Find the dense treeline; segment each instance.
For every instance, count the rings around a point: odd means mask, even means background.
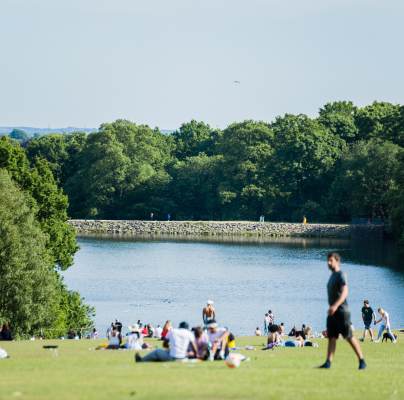
[[[164,219],[168,213],[176,219],[258,219],[261,214],[268,220],[300,221],[305,214],[309,221],[349,221],[354,217],[377,218],[392,222],[395,235],[402,236],[404,223],[403,155],[404,137],[404,106],[379,101],[360,109],[350,102],[342,101],[327,104],[321,108],[317,118],[287,114],[271,122],[247,121],[232,124],[223,130],[215,129],[202,122],[193,121],[184,124],[172,134],[164,135],[159,130],[122,120],[101,125],[98,132],[90,134],[50,135],[31,140],[25,145],[27,154],[32,163],[43,158],[47,160],[60,185],[68,195],[70,202],[69,213],[71,217],[90,218],[148,218],[152,212],[155,218]]]
[[[47,161],[39,158],[30,163],[24,151],[18,143],[3,136],[0,140],[0,314],[0,324],[10,324],[13,334],[17,336],[40,335],[47,337],[58,337],[64,335],[69,331],[91,326],[92,322],[93,310],[83,303],[79,294],[68,290],[64,284],[59,272],[69,267],[73,262],[73,256],[77,249],[75,234],[67,222],[67,213],[68,201],[66,196],[58,186]]]

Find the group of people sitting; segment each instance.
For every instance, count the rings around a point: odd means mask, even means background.
[[[142,358],[137,352],[135,358],[136,362],[171,361],[191,359],[202,360],[224,360],[228,355],[230,350],[236,346],[234,336],[226,328],[220,327],[214,319],[209,321],[205,329],[199,326],[191,329],[187,322],[181,322],[178,328],[169,327],[162,336],[163,344],[163,348],[159,348],[154,350]]]
[[[311,328],[303,324],[301,329],[299,330],[293,327],[286,337],[283,324],[279,325],[275,324],[271,324],[268,329],[269,333],[268,335],[267,344],[264,350],[271,349],[277,346],[292,347],[305,347],[303,346],[317,347],[317,344],[309,340],[312,336],[312,332]]]
[[[150,324],[144,325],[138,319],[138,322],[129,326],[128,331],[124,337],[122,332],[123,328],[123,324],[119,321],[115,320],[108,329],[107,332],[108,345],[104,347],[105,346],[100,346],[100,348],[113,349],[111,350],[120,349],[125,349],[140,350],[149,348],[148,344],[144,342],[144,338],[156,337],[154,335],[157,331]]]
[[[315,347],[318,345],[309,340],[312,336],[312,328],[303,324],[300,330],[294,326],[289,333],[285,336],[285,327],[283,322],[279,324],[275,324],[275,320],[273,312],[270,310],[265,314],[264,321],[264,334],[268,336],[266,345],[263,350],[273,349],[278,346],[293,347],[301,347],[308,346]],[[255,336],[261,336],[262,334],[258,326],[255,331]]]

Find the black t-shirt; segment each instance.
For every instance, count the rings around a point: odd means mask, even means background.
[[[373,311],[371,307],[365,307],[365,306],[362,308],[363,320],[367,322],[371,322],[373,318]]]
[[[341,295],[343,287],[347,284],[347,280],[346,275],[341,271],[333,272],[330,277],[327,285],[328,299],[329,305],[334,304]],[[346,299],[339,307],[338,310],[343,311],[348,311],[348,305]]]

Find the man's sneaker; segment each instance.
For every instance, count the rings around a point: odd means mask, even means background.
[[[360,370],[362,370],[366,369],[367,365],[364,359],[362,359],[359,361],[359,365],[358,369]]]
[[[139,353],[136,353],[135,356],[135,362],[141,362],[142,360],[142,358]]]
[[[380,341],[380,339],[376,339],[375,341],[374,339],[374,343],[379,343]]]
[[[328,359],[324,364],[321,365],[317,368],[324,369],[330,369],[331,367],[331,363]]]

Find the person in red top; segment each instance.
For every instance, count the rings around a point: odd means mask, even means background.
[[[170,322],[168,319],[164,325],[161,336],[161,339],[165,339],[165,338],[168,333],[172,328],[171,320]]]

